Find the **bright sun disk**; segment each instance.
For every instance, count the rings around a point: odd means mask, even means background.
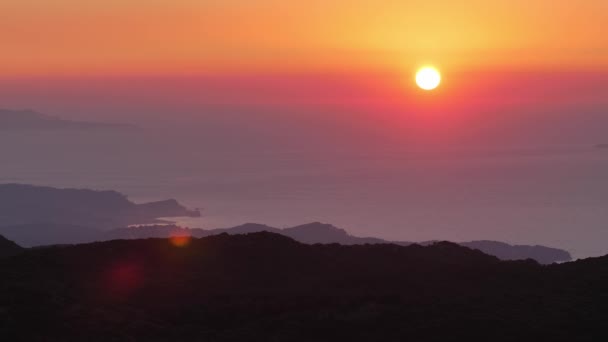
[[[416,84],[421,88],[425,90],[432,90],[438,87],[441,82],[441,76],[438,70],[432,67],[424,67],[420,68],[416,74]]]

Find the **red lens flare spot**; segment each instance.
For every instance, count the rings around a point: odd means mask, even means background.
[[[182,248],[187,246],[190,244],[192,237],[189,235],[174,235],[169,238],[170,243],[174,246]]]
[[[114,294],[123,295],[128,295],[141,287],[143,280],[143,276],[141,268],[137,263],[127,262],[114,265],[108,270],[107,277],[107,289]]]

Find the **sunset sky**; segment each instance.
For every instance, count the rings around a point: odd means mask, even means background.
[[[186,73],[199,72],[274,71],[385,69],[406,73],[418,64],[431,62],[450,70],[516,68],[608,70],[608,37],[605,32],[608,3],[602,0],[567,1],[563,0],[472,0],[454,2],[431,0],[391,1],[353,0],[311,0],[307,1],[247,0],[212,1],[200,0],[92,0],[84,2],[75,0],[11,0],[0,3],[2,53],[0,57],[0,71],[6,75],[133,73]]]
[[[608,4],[605,0],[488,0],[450,1],[426,0],[397,1],[361,0],[311,0],[305,1],[249,0],[208,1],[204,0],[91,0],[86,2],[74,0],[9,0],[0,2],[0,100],[4,107],[32,108],[63,116],[134,120],[171,117],[175,120],[209,117],[210,108],[311,108],[340,108],[331,115],[338,117],[344,110],[382,113],[379,120],[393,125],[416,113],[443,113],[442,125],[475,125],[475,115],[510,112],[506,117],[480,126],[498,126],[505,120],[515,122],[522,115],[529,121],[544,121],[550,115],[563,125],[596,127],[608,107]],[[443,84],[429,95],[418,90],[413,82],[415,70],[428,63],[442,70]]]

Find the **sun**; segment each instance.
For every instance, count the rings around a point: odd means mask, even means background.
[[[438,87],[441,82],[441,75],[439,71],[433,67],[423,67],[417,71],[416,76],[416,84],[421,88],[425,90],[432,90]]]

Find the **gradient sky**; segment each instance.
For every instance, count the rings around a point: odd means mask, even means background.
[[[608,5],[605,0],[494,0],[443,1],[435,0],[331,0],[286,1],[276,0],[176,0],[172,1],[150,0],[5,0],[0,5],[0,39],[2,46],[0,57],[0,72],[10,75],[55,74],[215,72],[219,70],[279,70],[376,68],[405,72],[422,63],[432,62],[447,69],[503,67],[532,68],[608,69],[608,37],[605,33]]]
[[[222,114],[260,107],[278,111],[305,112],[306,119],[317,116],[320,108],[329,108],[333,120],[385,123],[387,132],[403,123],[440,134],[458,132],[457,126],[479,127],[519,127],[526,131],[555,136],[555,128],[580,128],[572,134],[585,137],[586,130],[604,126],[608,99],[608,2],[604,0],[480,0],[458,1],[420,0],[403,1],[381,0],[319,0],[297,1],[263,0],[176,0],[172,1],[150,0],[7,0],[0,2],[0,105],[9,108],[30,108],[66,117],[131,121],[208,119],[218,107]],[[413,74],[419,66],[431,63],[441,70],[445,79],[439,90],[426,94],[413,85]],[[256,113],[247,113],[242,122],[257,121]]]

